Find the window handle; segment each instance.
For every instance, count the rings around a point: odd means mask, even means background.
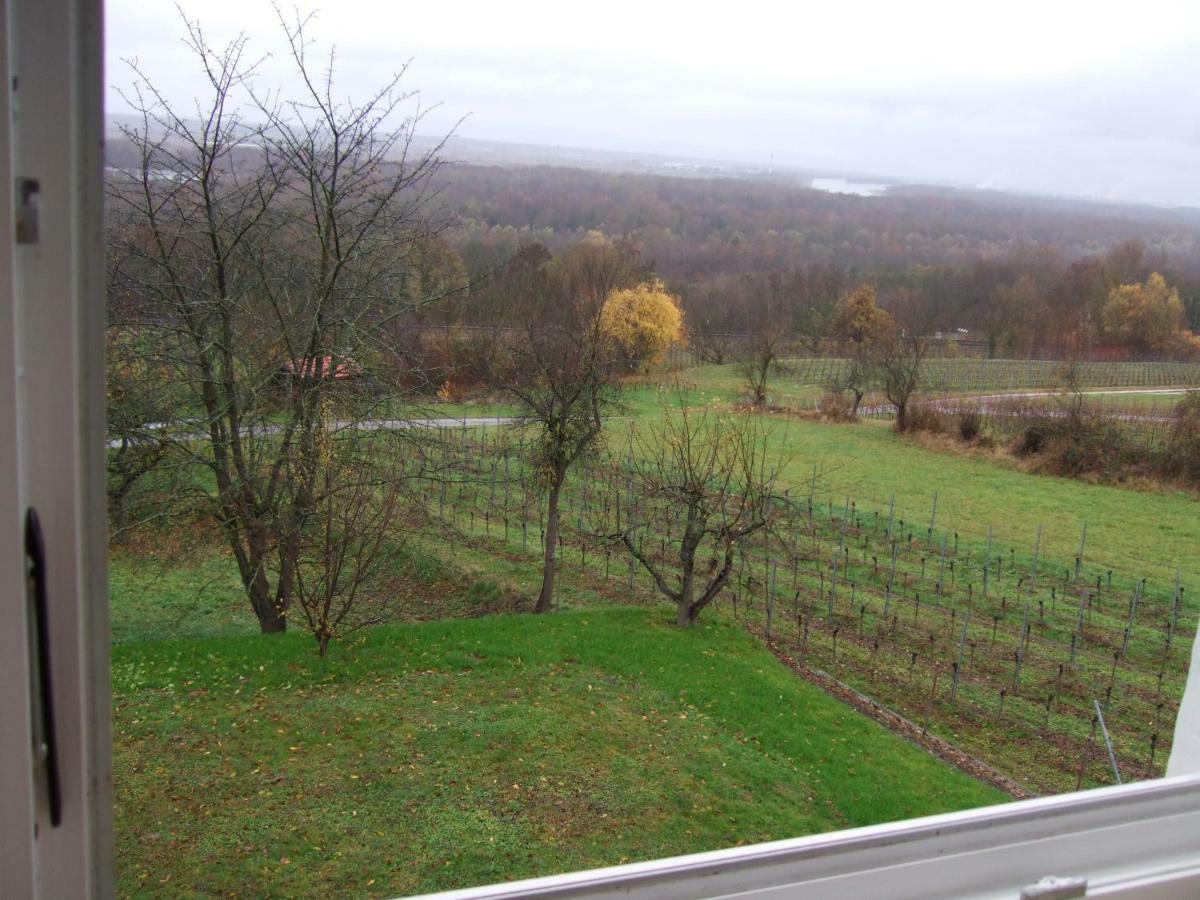
[[[61,789],[56,740],[50,654],[45,543],[36,510],[31,507],[26,512],[24,543],[25,549],[28,609],[31,705],[35,787],[44,785],[51,826],[56,827],[61,823],[62,815]]]

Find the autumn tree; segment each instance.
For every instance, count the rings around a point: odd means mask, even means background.
[[[675,606],[677,625],[689,628],[728,584],[739,548],[749,536],[769,527],[778,468],[768,462],[765,446],[767,437],[761,418],[744,414],[717,414],[705,408],[691,409],[682,400],[676,408],[669,409],[659,421],[634,434],[631,460],[636,505],[627,528],[618,536],[627,549],[653,579],[657,589]],[[664,558],[652,551],[664,537],[670,549]]]
[[[1168,285],[1165,279],[1158,272],[1152,272],[1144,283],[1122,284],[1110,290],[1102,311],[1102,320],[1105,337],[1119,345],[1139,353],[1180,353],[1190,355],[1200,350],[1200,340],[1186,328],[1186,313],[1177,289]]]
[[[659,362],[668,348],[682,342],[684,334],[683,315],[677,299],[667,291],[662,282],[657,279],[616,291],[606,298],[601,309],[600,322],[603,333],[612,343],[616,354],[634,368],[644,368]]]
[[[415,153],[412,142],[423,116],[411,93],[400,89],[403,70],[359,102],[340,98],[331,59],[314,61],[305,19],[280,17],[280,26],[301,89],[297,97],[266,96],[253,87],[245,37],[214,49],[197,23],[185,20],[187,46],[204,79],[205,94],[185,110],[172,104],[136,62],[127,98],[140,123],[123,131],[133,160],[110,180],[111,244],[116,250],[116,274],[158,336],[162,355],[171,358],[203,438],[190,441],[196,461],[212,475],[210,510],[226,538],[262,632],[284,632],[297,592],[298,568],[307,527],[322,514],[323,436],[337,415],[344,425],[365,413],[354,404],[353,379],[361,364],[387,345],[387,324],[433,298],[404,296],[412,255],[425,250],[439,227],[429,202],[439,147]]]
[[[863,285],[840,300],[834,311],[833,334],[846,358],[846,364],[835,377],[831,387],[838,392],[849,392],[853,398],[851,416],[856,415],[864,395],[878,379],[879,357],[889,349],[889,344],[894,338],[895,325],[889,313],[877,306],[875,288],[870,285]]]

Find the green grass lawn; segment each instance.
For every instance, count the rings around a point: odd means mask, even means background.
[[[1071,478],[1026,474],[1005,461],[934,451],[896,434],[886,423],[831,426],[797,420],[777,420],[773,438],[774,448],[790,461],[786,467],[787,483],[806,495],[815,465],[819,500],[841,506],[848,495],[864,511],[880,510],[885,514],[894,493],[897,515],[924,531],[930,523],[934,492],[938,493],[937,528],[957,531],[964,543],[983,545],[989,525],[1005,553],[1012,546],[1018,554],[1031,554],[1039,525],[1043,526],[1041,559],[1072,566],[1085,520],[1088,526],[1084,563],[1115,569],[1126,576],[1148,577],[1159,592],[1174,583],[1176,567],[1181,567],[1192,601],[1200,591],[1200,571],[1194,550],[1200,542],[1200,521],[1195,500],[1189,494],[1136,491],[1116,486],[1091,484]]]
[[[736,626],[718,621],[680,632],[660,610],[608,609],[378,627],[318,660],[303,635],[127,643],[113,652],[119,891],[124,895],[252,894],[259,896],[395,895],[692,852],[999,802],[1004,796],[948,767],[796,678]]]

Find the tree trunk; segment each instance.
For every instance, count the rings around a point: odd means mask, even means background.
[[[286,632],[286,618],[274,602],[265,586],[256,583],[252,586],[251,597],[252,605],[259,622],[262,634]]]
[[[556,475],[554,482],[550,487],[547,506],[547,518],[545,536],[543,578],[541,590],[534,612],[539,613],[548,612],[552,607],[556,569],[556,557],[559,527],[559,498],[564,475]]]
[[[691,627],[694,624],[695,618],[692,614],[690,605],[684,602],[677,603],[677,626],[683,628]]]
[[[864,392],[860,390],[854,390],[853,393],[854,399],[851,414],[851,418],[856,418],[861,402],[863,398]]]
[[[907,403],[897,403],[897,415],[896,426],[898,431],[903,432],[907,430],[908,423],[907,418]]]

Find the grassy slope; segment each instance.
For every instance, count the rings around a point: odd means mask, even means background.
[[[616,607],[543,617],[512,616],[378,628],[320,662],[300,635],[125,644],[114,652],[118,859],[122,894],[179,894],[239,891],[254,883],[257,895],[318,895],[338,891],[398,894],[714,848],[997,802],[1002,795],[958,773],[795,678],[735,626],[718,622],[680,633],[659,612]]]

